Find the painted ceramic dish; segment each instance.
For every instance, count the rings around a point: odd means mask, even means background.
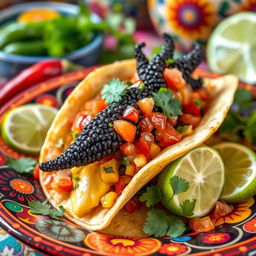
[[[195,40],[206,41],[215,25],[223,19],[235,13],[245,11],[255,11],[256,5],[254,0],[237,0],[231,1],[221,0],[215,1],[217,0],[148,0],[148,7],[151,20],[157,31],[161,34],[164,32],[170,33],[176,37],[176,41],[179,46],[181,51],[187,51]]]
[[[159,239],[151,238],[136,238],[116,236],[93,232],[89,232],[65,219],[62,221],[53,220],[48,217],[32,214],[28,206],[28,201],[33,200],[40,200],[44,202],[45,198],[37,180],[29,179],[22,177],[6,166],[6,156],[21,157],[21,155],[9,148],[0,137],[0,151],[5,153],[0,153],[0,196],[0,225],[21,240],[47,253],[58,255],[79,255],[83,256],[96,255],[184,255],[192,254],[212,255],[214,251],[215,255],[254,254],[256,247],[256,209],[255,200],[252,198],[245,202],[236,205],[230,214],[219,219],[219,226],[214,232],[185,234],[184,236],[172,239],[165,237]],[[56,107],[60,107],[65,99],[80,80],[93,69],[85,69],[85,70],[65,75],[55,79],[44,82],[24,92],[16,97],[0,110],[0,121],[5,113],[13,108],[30,102],[34,102],[48,105]],[[198,68],[197,74],[202,77],[207,77],[214,78],[218,76]]]

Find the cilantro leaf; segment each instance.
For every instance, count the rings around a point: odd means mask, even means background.
[[[239,109],[242,110],[248,108],[252,105],[253,100],[252,91],[244,89],[238,89],[236,92],[234,100],[234,102],[238,104]]]
[[[63,217],[64,215],[64,209],[62,205],[61,207],[60,205],[59,210],[55,209],[51,209],[50,205],[41,203],[40,201],[36,200],[32,201],[29,201],[28,203],[32,213],[36,214],[40,214],[43,215],[48,216],[54,219],[59,220],[59,217]]]
[[[7,163],[8,167],[12,169],[18,173],[24,175],[24,176],[28,176],[32,175],[34,169],[36,164],[37,164],[37,161],[31,158],[23,158],[15,159],[8,157],[7,159]]]
[[[160,88],[160,89],[157,93],[153,93],[153,97],[155,102],[155,105],[161,108],[164,114],[169,118],[171,118],[171,116],[177,116],[181,114],[182,112],[181,104],[179,100],[174,98],[173,95],[172,91],[167,89],[168,88]]]
[[[107,173],[114,173],[114,171],[112,167],[104,167],[104,171]]]
[[[146,192],[145,192],[141,195],[139,199],[141,202],[146,201],[146,206],[149,207],[150,207],[161,201],[162,195],[159,187],[157,186],[152,185],[147,187]]]
[[[178,237],[182,235],[185,231],[186,230],[185,225],[181,218],[177,216],[168,216],[169,227],[167,232],[166,235],[167,235],[174,238],[174,237]]]
[[[180,206],[181,206],[182,211],[182,215],[187,216],[192,216],[194,213],[195,205],[197,200],[195,199],[191,200],[193,201],[187,199],[185,200],[184,200]]]
[[[155,236],[156,237],[160,237],[166,235],[167,231],[169,227],[169,223],[168,222],[166,213],[162,210],[152,208],[147,214],[147,218],[143,228],[143,230],[146,234],[150,234]]]
[[[115,102],[119,102],[121,99],[126,93],[126,85],[118,79],[117,78],[113,78],[110,82],[105,85],[104,86],[102,90],[102,98],[104,98],[105,99],[107,104],[109,104]]]
[[[130,161],[128,157],[126,156],[125,155],[122,159],[122,164],[126,166],[130,165]]]
[[[153,208],[148,212],[146,221],[144,225],[143,230],[145,233],[153,235],[156,237],[160,237],[166,235],[173,237],[181,236],[185,231],[185,226],[181,218],[177,216],[169,216],[162,210]]]
[[[255,112],[248,118],[247,123],[244,130],[244,135],[247,140],[251,143],[255,145],[256,145],[256,112]]]
[[[177,176],[173,176],[172,178],[171,176],[170,182],[171,188],[172,186],[173,195],[179,194],[180,193],[185,192],[187,191],[189,187],[189,183],[184,179]]]

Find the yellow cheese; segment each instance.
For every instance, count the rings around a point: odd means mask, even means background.
[[[103,195],[104,195],[110,190],[111,184],[109,183],[103,182],[102,178],[101,178],[99,165],[98,163],[94,163],[84,167],[74,168],[72,169],[72,173],[79,177],[78,186],[75,190],[72,191],[70,196],[72,209],[72,212],[79,217],[81,217],[87,213],[88,213],[94,208],[98,206]]]

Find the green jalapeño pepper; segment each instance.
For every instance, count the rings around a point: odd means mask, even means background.
[[[29,41],[17,42],[11,43],[4,47],[3,50],[4,52],[13,54],[31,56],[45,56],[46,54],[46,50],[43,41],[38,41]]]

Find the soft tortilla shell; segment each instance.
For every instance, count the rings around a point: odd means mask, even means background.
[[[40,182],[47,197],[54,207],[58,207],[61,203],[66,209],[65,216],[77,224],[89,230],[101,230],[107,227],[115,216],[120,213],[113,221],[114,227],[120,226],[115,222],[124,221],[122,218],[124,211],[120,211],[127,201],[131,199],[135,193],[151,180],[155,176],[168,164],[192,149],[200,145],[210,137],[218,128],[224,119],[230,106],[231,106],[238,81],[236,77],[232,75],[228,75],[217,79],[206,81],[205,86],[210,93],[212,101],[207,112],[203,118],[200,124],[195,130],[193,134],[184,138],[181,142],[167,148],[160,153],[159,156],[151,161],[137,173],[126,187],[117,201],[111,209],[105,209],[99,206],[90,213],[81,218],[73,215],[68,209],[70,206],[70,199],[59,203],[57,194],[48,190],[43,184],[48,174],[44,172],[40,172]],[[40,162],[46,161],[46,156],[55,146],[56,142],[70,132],[70,128],[67,121],[77,114],[83,106],[85,102],[95,97],[100,91],[103,85],[113,78],[117,78],[124,80],[131,78],[136,71],[136,64],[135,60],[127,60],[118,62],[99,68],[88,75],[74,90],[67,99],[57,115],[49,131],[41,152]],[[140,224],[145,218],[145,213],[138,217]],[[110,225],[107,230],[113,230]]]

